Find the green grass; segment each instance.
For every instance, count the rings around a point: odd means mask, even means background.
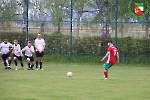
[[[149,100],[150,98],[150,67],[146,66],[142,66],[138,65],[139,66],[127,65],[115,65],[111,68],[109,70],[109,79],[104,81],[103,76],[103,70],[102,65],[104,64],[88,64],[66,63],[44,63],[44,69],[43,71],[39,70],[38,71],[34,70],[33,71],[23,70],[19,65],[19,70],[15,71],[14,69],[15,69],[13,62],[12,65],[13,70],[4,70],[4,66],[0,63],[0,100]],[[72,71],[73,73],[73,77],[69,78],[65,75],[68,71]]]

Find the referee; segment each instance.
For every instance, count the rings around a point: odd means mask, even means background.
[[[42,37],[42,34],[40,33],[38,33],[38,37],[36,38],[34,43],[36,50],[36,70],[38,70],[38,64],[40,64],[40,70],[43,70],[42,66],[42,62],[44,54],[45,45],[45,41]]]

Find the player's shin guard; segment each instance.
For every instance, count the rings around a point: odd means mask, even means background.
[[[6,68],[7,66],[7,64],[5,60],[4,65]]]
[[[12,65],[11,64],[11,60],[8,60],[8,66]]]
[[[18,61],[14,60],[15,66],[17,66],[17,62]]]
[[[38,61],[36,61],[36,68],[38,68]]]
[[[28,67],[30,70],[30,62],[28,62]]]
[[[32,63],[31,68],[33,71],[34,64],[33,65]]]
[[[22,62],[21,61],[20,63],[23,68],[24,66]]]
[[[40,61],[40,69],[42,69],[42,61]]]

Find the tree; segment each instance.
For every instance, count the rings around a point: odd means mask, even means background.
[[[6,25],[6,27],[10,27],[9,26],[11,22],[8,21],[13,21],[17,18],[16,15],[16,9],[17,9],[15,1],[14,2],[9,0],[4,0],[0,1],[1,6],[0,7],[0,19],[1,27],[5,27],[3,26],[6,21],[8,23],[4,25]]]
[[[80,25],[80,21],[83,21],[83,14],[89,11],[85,9],[88,9],[86,8],[90,6],[89,5],[92,3],[88,1],[90,0],[74,0],[74,10],[76,15],[77,15],[74,19],[78,20],[77,21],[77,28],[76,35],[76,39],[79,39],[79,35]]]
[[[145,34],[145,37],[148,38],[150,37],[149,34],[150,21],[150,13],[149,11],[145,17],[146,19],[147,24],[146,22]]]
[[[16,9],[16,5],[15,2],[14,2],[7,0],[1,0],[0,3],[1,4],[0,7],[0,29],[3,28],[8,27],[6,28],[10,28],[12,26],[12,22],[16,19],[16,14],[15,13]],[[0,34],[0,42],[1,40],[1,32]]]
[[[62,22],[66,20],[68,17],[69,19],[69,12],[68,8],[69,10],[68,4],[69,0],[60,0],[62,1],[58,0],[30,0],[29,5],[29,15],[30,21],[35,22],[38,24],[40,23],[40,28],[39,32],[43,33],[44,31],[44,26],[46,22],[50,22],[55,26],[57,26],[58,30],[57,29],[57,33],[60,33],[61,26]],[[23,18],[25,21],[26,17],[26,0],[23,0],[20,5],[23,7]]]
[[[54,26],[57,26],[57,32],[59,35],[61,28],[61,26],[63,22],[68,20],[69,17],[70,19],[70,14],[69,5],[68,5],[70,1],[68,0],[47,0],[47,4],[46,5],[47,9],[51,11],[50,14],[52,22]]]
[[[109,18],[110,14],[110,10],[115,6],[115,2],[114,4],[113,0],[93,0],[95,6],[95,10],[96,8],[98,10],[98,14],[97,12],[95,16],[93,19],[98,21],[102,23],[102,35],[100,36],[105,37],[110,37],[109,32],[109,27],[108,22],[111,20]]]
[[[119,9],[118,14],[119,18],[118,21],[121,22],[121,27],[120,25],[122,36],[123,34],[124,23],[126,22],[138,24],[139,27],[140,25],[144,27],[145,27],[145,36],[143,37],[147,38],[149,37],[148,35],[149,31],[150,30],[148,30],[150,26],[149,25],[150,20],[150,16],[149,12],[147,12],[150,8],[149,6],[150,2],[149,0],[144,0],[146,1],[140,0],[133,0],[135,1],[131,0],[129,1],[123,0],[119,0],[119,5],[118,3]],[[135,2],[136,4],[136,2],[140,3],[144,3],[144,11],[145,13],[143,17],[139,16],[137,16],[134,12],[134,8],[133,6]],[[138,31],[138,27],[136,27],[137,29]]]
[[[30,9],[29,13],[30,11],[29,15],[31,19],[30,20],[37,23],[37,24],[40,23],[40,28],[39,32],[42,33],[44,32],[44,27],[46,22],[46,20],[47,22],[50,17],[50,13],[51,13],[47,7],[48,6],[46,6],[48,2],[45,0],[34,0],[36,1],[31,1],[30,4]]]
[[[136,23],[138,23],[145,27],[145,38],[148,38],[148,34],[149,30],[148,30],[150,26],[149,24],[150,20],[150,16],[149,11],[143,18],[141,17],[137,17],[132,15],[131,12],[134,11],[133,4],[136,2],[143,2],[146,6],[147,5],[144,9],[147,10],[145,9],[150,9],[148,4],[150,4],[150,1],[149,0],[143,1],[144,0],[134,0],[134,2],[131,0],[130,0],[131,4],[131,8],[127,8],[129,7],[129,1],[125,0],[118,0],[118,10],[117,14],[118,18],[117,20],[118,24],[118,28],[120,29],[121,35],[123,38],[123,34],[124,32],[123,31],[125,27],[124,25],[125,25],[124,23],[128,22],[128,23],[133,23],[133,21]],[[99,12],[95,14],[95,16],[93,18],[93,22],[99,21],[99,22],[103,24],[102,31],[102,36],[106,36],[108,35],[109,37],[109,30],[107,30],[108,28],[106,30],[105,25],[110,26],[108,23],[113,23],[115,22],[116,14],[116,0],[93,0],[95,7],[92,8],[98,9]],[[110,25],[112,26],[110,27],[114,27],[114,25]],[[143,22],[147,22],[145,23],[143,25]],[[129,27],[129,24],[128,25],[126,28]],[[146,1],[147,1],[147,3],[146,5]],[[131,11],[128,10],[131,9]],[[110,17],[111,15],[111,19]]]

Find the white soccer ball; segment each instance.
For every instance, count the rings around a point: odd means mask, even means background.
[[[68,77],[72,77],[73,76],[72,72],[68,72],[67,75]]]

